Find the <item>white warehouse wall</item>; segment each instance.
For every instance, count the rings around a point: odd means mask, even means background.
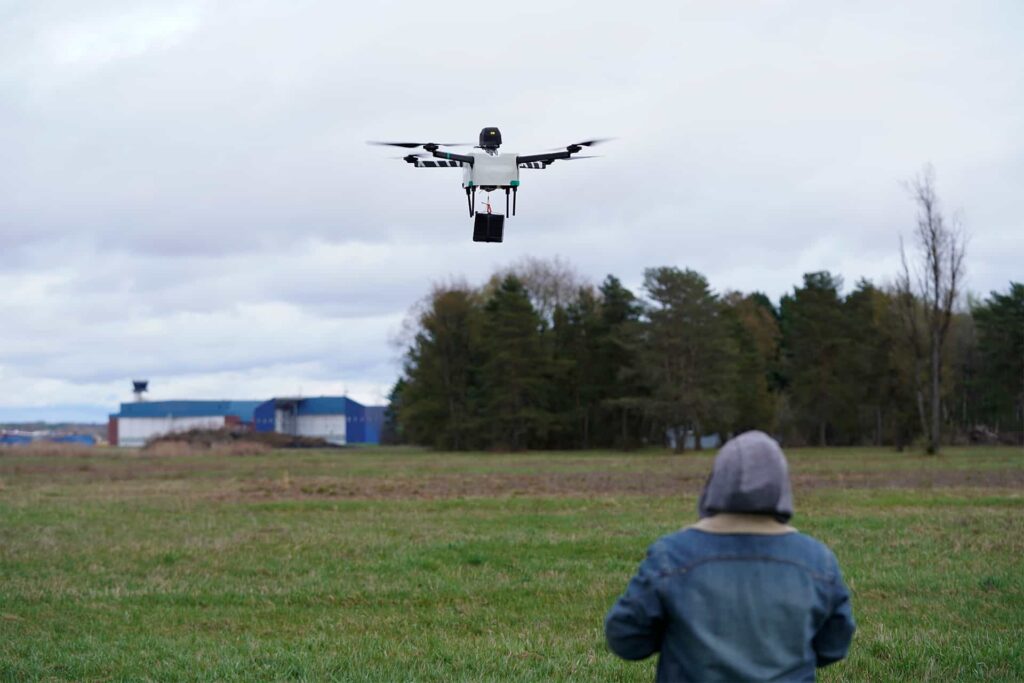
[[[297,415],[295,434],[301,436],[323,438],[330,443],[343,446],[346,442],[346,415]]]
[[[117,430],[118,446],[137,447],[145,445],[146,441],[152,438],[175,432],[187,431],[193,429],[219,429],[226,425],[224,416],[201,416],[199,417],[124,417],[118,418]]]

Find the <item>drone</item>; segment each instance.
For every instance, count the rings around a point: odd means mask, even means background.
[[[543,153],[523,155],[498,151],[503,141],[498,127],[485,127],[480,131],[479,142],[468,155],[440,150],[444,148],[468,146],[472,143],[394,142],[372,141],[368,144],[392,146],[409,149],[422,148],[426,153],[412,153],[400,158],[418,168],[444,168],[461,167],[463,171],[462,185],[465,191],[470,217],[475,217],[474,242],[503,242],[504,218],[516,215],[516,198],[520,184],[519,169],[545,169],[556,161],[592,158],[588,155],[575,156],[585,148],[608,141],[604,139],[586,140]],[[505,215],[492,213],[488,194],[497,190],[504,190],[506,201]],[[485,214],[475,211],[477,189],[488,193]]]

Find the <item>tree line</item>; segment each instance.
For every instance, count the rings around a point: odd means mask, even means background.
[[[393,391],[389,420],[393,439],[445,449],[492,449],[630,447],[674,441],[680,449],[688,436],[699,446],[702,434],[728,435],[757,427],[793,445],[889,444],[902,448],[927,435],[919,404],[918,358],[901,321],[901,292],[861,280],[845,295],[841,278],[827,271],[811,273],[776,305],[764,293],[713,292],[702,273],[674,267],[647,268],[639,296],[611,274],[596,288],[584,285],[563,262],[528,261],[476,288],[460,282],[436,287],[417,310],[402,374]],[[949,340],[942,357],[941,433],[946,441],[1021,439],[1024,429],[1024,284],[1012,283],[1006,292],[996,292],[951,315]]]
[[[847,293],[839,276],[825,271],[804,274],[802,283],[775,303],[762,293],[714,292],[701,272],[669,266],[647,268],[638,293],[610,274],[595,288],[562,261],[529,259],[496,274],[479,288],[460,282],[437,285],[413,312],[402,374],[392,392],[385,438],[443,449],[622,448],[671,443],[678,451],[712,433],[724,437],[750,429],[766,430],[790,445],[892,445],[900,449],[918,442],[934,453],[942,442],[1024,442],[1024,284],[1011,282],[1007,291],[960,303],[965,239],[939,210],[932,171],[927,170],[908,185],[919,211],[912,256],[901,248],[903,268],[890,286],[877,286],[863,278]]]

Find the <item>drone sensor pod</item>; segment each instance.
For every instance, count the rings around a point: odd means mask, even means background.
[[[486,127],[481,130],[479,138],[479,147],[486,150],[496,150],[502,143],[500,130],[496,127]]]

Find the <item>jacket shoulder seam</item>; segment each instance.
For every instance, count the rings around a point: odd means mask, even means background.
[[[836,577],[833,573],[824,573],[812,567],[797,561],[766,555],[730,555],[728,556],[715,556],[704,558],[682,565],[667,569],[663,569],[658,572],[659,579],[688,573],[697,567],[715,562],[729,562],[752,561],[772,562],[794,566],[802,570],[814,578],[830,584],[835,583]]]

